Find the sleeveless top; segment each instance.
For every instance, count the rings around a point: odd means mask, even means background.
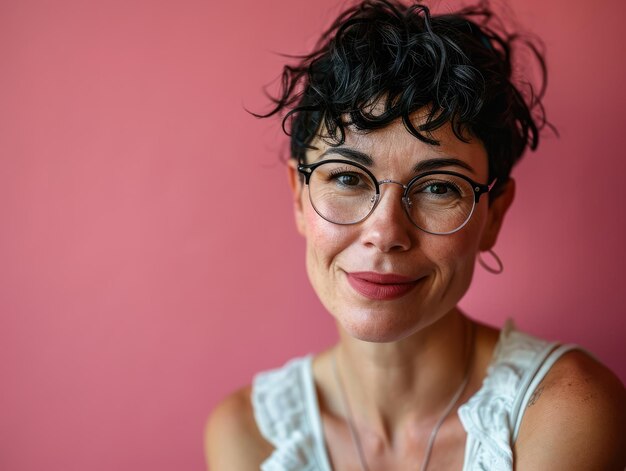
[[[513,471],[513,444],[516,440],[523,413],[533,392],[552,366],[564,353],[578,347],[574,345],[562,345],[548,342],[514,330],[512,322],[508,321],[502,330],[485,378],[480,389],[464,404],[457,410],[460,420],[467,434],[465,449],[463,471],[488,470]],[[275,448],[274,452],[261,466],[261,471],[332,471],[325,446],[322,426],[312,369],[312,354],[305,357],[292,359],[281,368],[260,373],[255,376],[252,388],[252,402],[256,423],[261,433]]]

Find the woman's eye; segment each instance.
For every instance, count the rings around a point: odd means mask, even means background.
[[[430,193],[437,194],[444,194],[448,192],[449,188],[448,186],[442,183],[432,183],[426,187],[426,191]]]
[[[359,184],[361,179],[357,176],[352,174],[339,174],[334,177],[334,179],[344,186],[355,186]]]
[[[426,197],[430,195],[434,197],[446,198],[459,197],[461,193],[459,187],[452,182],[442,181],[430,181],[416,186],[415,190],[411,193],[417,197],[421,196]]]

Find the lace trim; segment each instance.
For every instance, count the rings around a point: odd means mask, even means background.
[[[284,367],[258,374],[254,379],[252,399],[256,421],[263,436],[275,446],[274,452],[261,466],[262,471],[313,471],[317,469],[315,455],[316,446],[312,426],[308,418],[305,397],[306,384],[303,384],[302,373],[311,357],[291,359]]]
[[[469,401],[459,408],[458,415],[468,435],[467,441],[464,471],[479,469],[509,471],[513,469],[512,438],[516,417],[512,416],[520,392],[520,388],[527,378],[534,373],[538,358],[542,356],[555,345],[514,330],[514,324],[508,320],[502,331],[492,360],[480,390],[471,397]]]

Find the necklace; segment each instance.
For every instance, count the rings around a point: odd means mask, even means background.
[[[463,380],[446,408],[436,423],[431,432],[422,463],[420,467],[420,471],[426,471],[430,458],[435,439],[440,428],[462,395],[468,384],[471,370],[471,360],[473,356],[475,329],[474,325],[470,322],[471,330],[468,340],[469,345],[465,346],[468,352]],[[345,388],[338,371],[335,351],[333,350],[331,357],[333,372],[340,394],[344,409],[347,424],[363,471],[369,471],[359,436],[354,421],[348,397],[346,393]]]

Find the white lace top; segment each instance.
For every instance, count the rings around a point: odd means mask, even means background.
[[[560,345],[548,342],[514,330],[512,323],[508,322],[502,331],[491,362],[481,388],[457,411],[467,434],[463,471],[487,470],[512,471],[513,467],[512,445],[516,439],[524,410],[533,392],[554,363],[566,352],[577,347],[573,345]],[[252,400],[256,422],[263,436],[275,446],[275,451],[261,466],[261,471],[332,471],[325,445],[312,371],[312,355],[291,360],[281,368],[260,373],[253,380]]]

